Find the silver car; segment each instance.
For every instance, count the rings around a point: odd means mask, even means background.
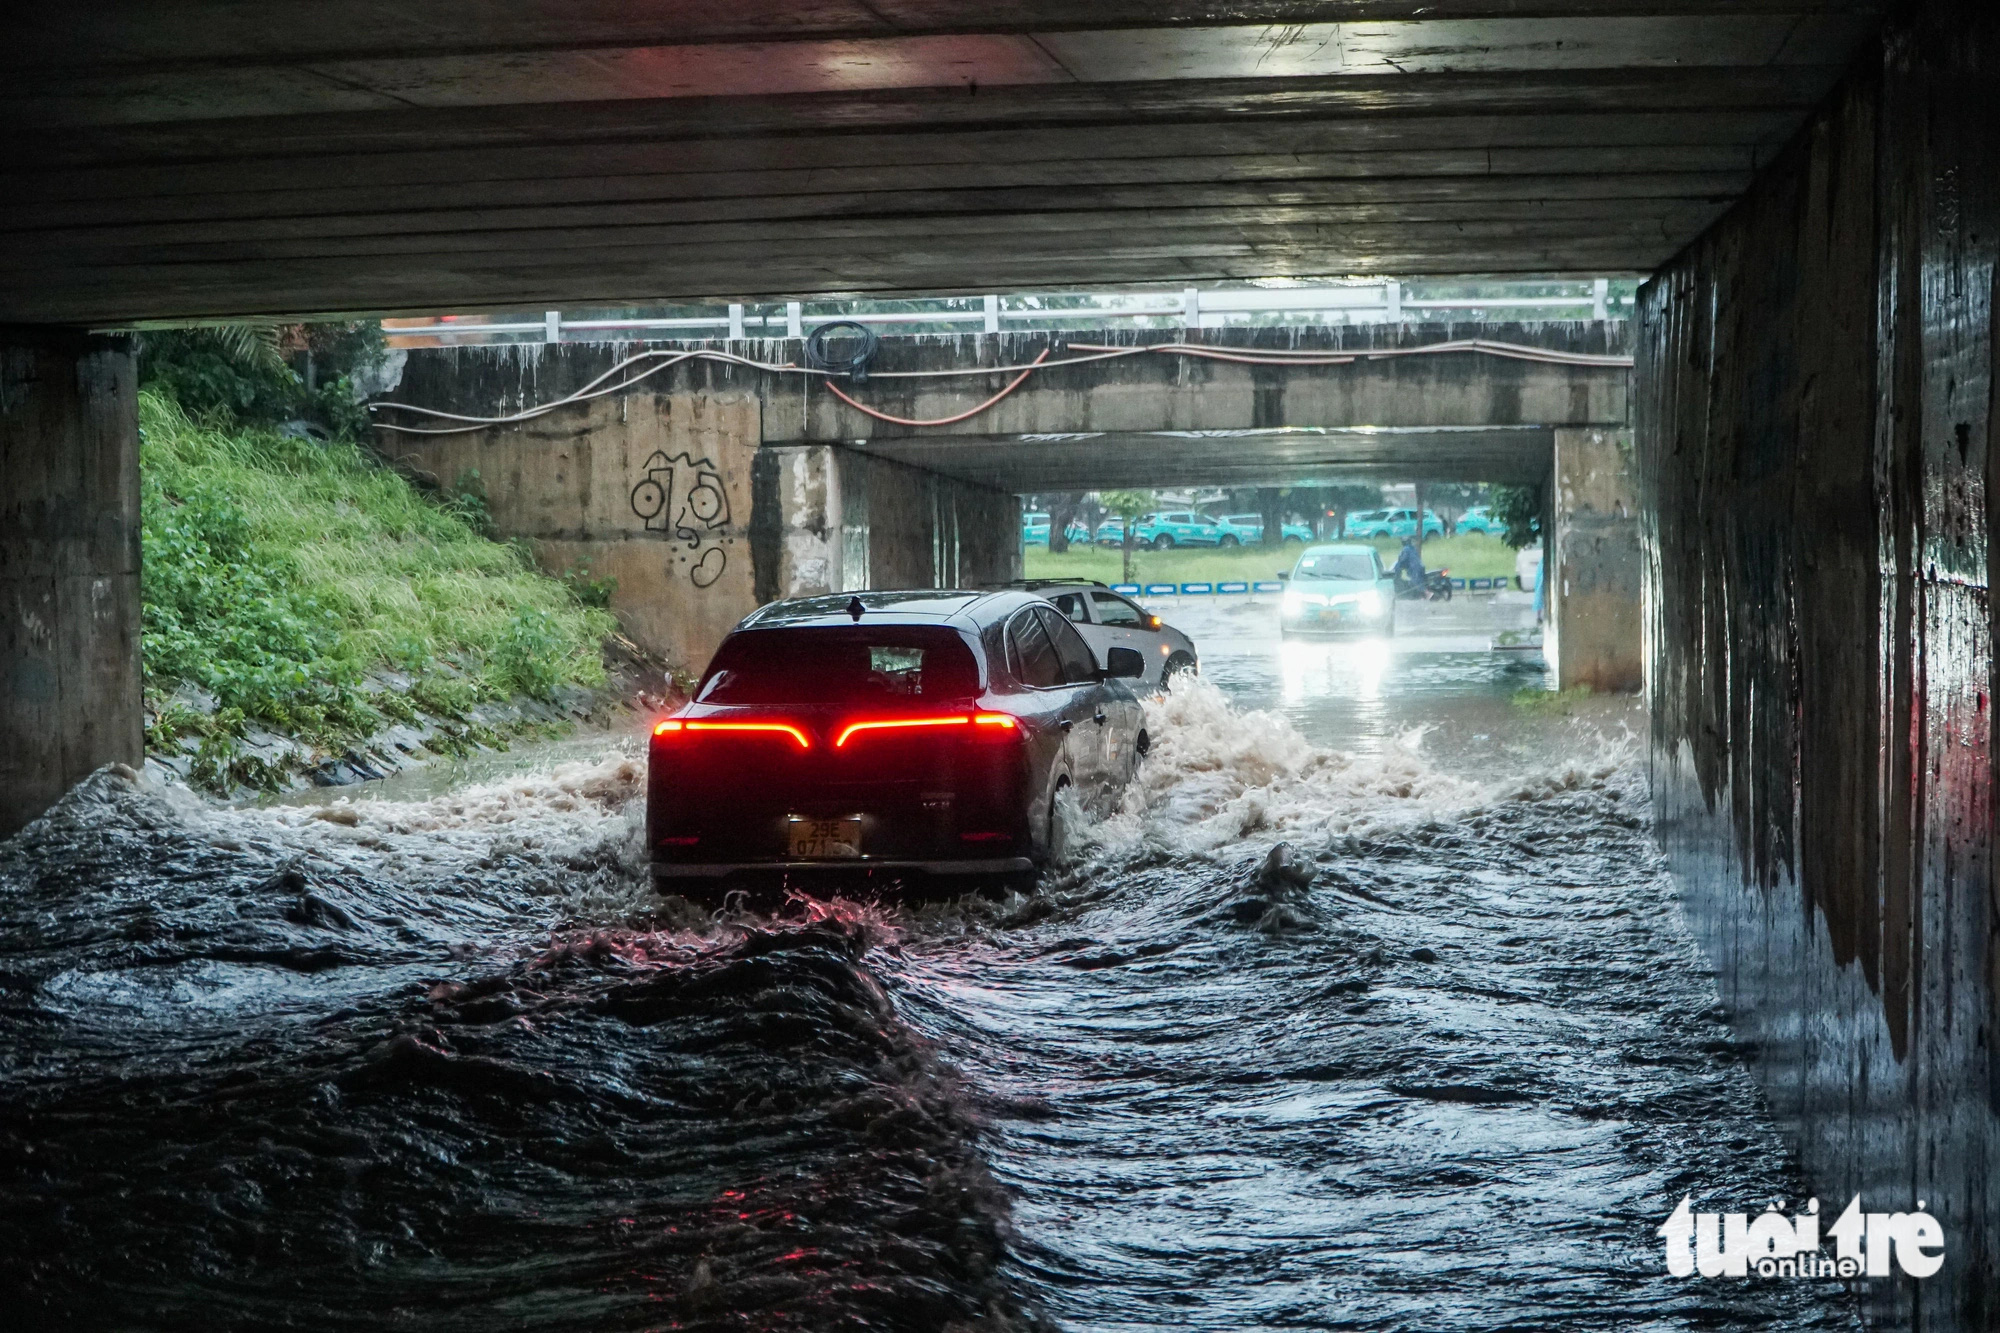
[[[1182,672],[1198,671],[1199,663],[1194,644],[1184,633],[1164,623],[1160,618],[1103,584],[1072,581],[1029,580],[1016,584],[1054,604],[1075,626],[1103,665],[1109,648],[1128,647],[1139,651],[1146,664],[1145,683],[1161,688]]]

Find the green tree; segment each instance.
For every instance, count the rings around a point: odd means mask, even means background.
[[[1122,582],[1132,582],[1132,558],[1137,521],[1144,515],[1154,510],[1156,503],[1153,491],[1117,490],[1101,493],[1100,500],[1106,508],[1121,519],[1123,533],[1121,542],[1122,558]]]
[[[1543,494],[1540,486],[1523,487],[1494,487],[1491,513],[1506,526],[1504,541],[1512,548],[1519,549],[1540,542],[1542,534]]]
[[[1333,522],[1329,536],[1337,540],[1345,534],[1347,513],[1382,507],[1382,491],[1380,485],[1344,483],[1320,489],[1317,507]]]
[[[1425,501],[1438,515],[1448,534],[1452,531],[1456,519],[1474,505],[1491,503],[1490,486],[1478,483],[1442,483],[1434,482],[1425,484]]]
[[[1081,516],[1085,498],[1083,492],[1063,492],[1043,495],[1038,498],[1049,514],[1049,549],[1052,554],[1065,553],[1069,547],[1068,530]]]

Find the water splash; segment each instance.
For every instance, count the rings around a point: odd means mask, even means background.
[[[1154,748],[1114,811],[1104,819],[1075,826],[1080,859],[1105,871],[1137,861],[1213,856],[1239,848],[1257,849],[1286,838],[1321,847],[1339,835],[1367,837],[1427,820],[1462,817],[1502,802],[1542,800],[1563,792],[1631,787],[1637,780],[1638,746],[1628,735],[1576,732],[1552,763],[1526,773],[1485,780],[1455,774],[1430,761],[1424,750],[1427,728],[1411,727],[1375,752],[1358,754],[1311,745],[1280,713],[1237,709],[1218,686],[1197,677],[1146,704],[1146,723]]]

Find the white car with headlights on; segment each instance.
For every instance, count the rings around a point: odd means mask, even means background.
[[[1394,635],[1395,584],[1382,567],[1379,552],[1369,544],[1332,544],[1307,547],[1291,570],[1279,573],[1287,584],[1281,603],[1280,616],[1281,634],[1366,633]]]
[[[1054,604],[1076,628],[1103,664],[1111,647],[1126,647],[1138,651],[1146,664],[1145,684],[1162,688],[1183,672],[1197,671],[1199,664],[1195,646],[1186,634],[1163,622],[1161,618],[1101,583],[1066,580],[1020,580],[1007,586],[1022,588]]]

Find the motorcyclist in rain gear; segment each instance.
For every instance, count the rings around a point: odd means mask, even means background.
[[[1416,539],[1412,537],[1406,537],[1392,570],[1392,576],[1395,580],[1397,593],[1402,595],[1424,588],[1426,573]]]

